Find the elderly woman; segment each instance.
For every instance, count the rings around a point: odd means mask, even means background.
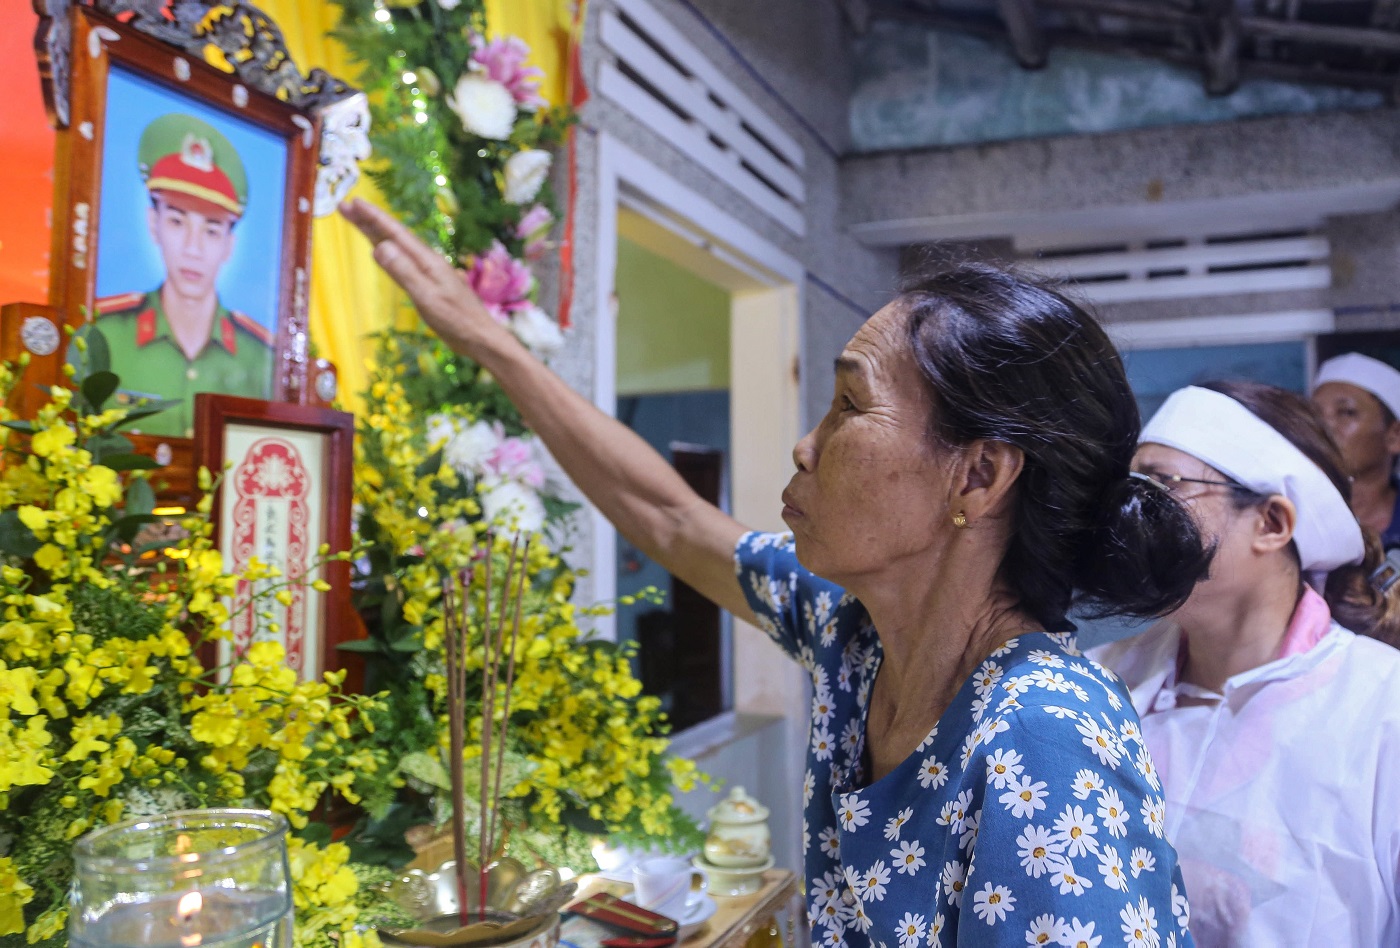
[[[1323,362],[1314,383],[1313,400],[1328,430],[1340,450],[1347,474],[1352,478],[1351,504],[1359,522],[1379,536],[1385,549],[1400,547],[1400,495],[1395,482],[1395,461],[1400,452],[1400,372],[1387,364],[1359,353],[1348,353]]]
[[[1290,392],[1252,383],[1225,383],[1175,392],[1146,426],[1133,465],[1187,505],[1216,547],[1210,575],[1175,614],[1146,633],[1095,653],[1128,684],[1165,791],[1168,835],[1178,851],[1192,900],[1191,932],[1202,946],[1319,945],[1360,948],[1400,944],[1400,710],[1400,652],[1358,635],[1395,622],[1392,603],[1367,582],[1381,555],[1350,513],[1341,458],[1309,403]]]
[[[1125,690],[1077,652],[1063,619],[1077,591],[1104,612],[1159,615],[1183,602],[1208,561],[1200,536],[1185,510],[1153,483],[1128,475],[1140,421],[1119,358],[1101,328],[1083,311],[1056,294],[994,270],[969,267],[914,286],[868,320],[841,352],[830,411],[794,449],[795,472],[782,500],[791,535],[754,534],[694,494],[666,462],[633,434],[568,388],[486,313],[447,264],[386,215],[357,202],[345,212],[375,243],[375,259],[411,294],[424,318],[449,346],[489,369],[576,483],[629,540],[736,616],[761,626],[811,672],[815,694],[806,780],[806,878],[814,940],[827,945],[1186,945],[1187,906],[1174,852],[1165,839],[1161,790]]]

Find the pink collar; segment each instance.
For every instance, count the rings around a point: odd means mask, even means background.
[[[1329,607],[1323,598],[1309,586],[1304,585],[1304,591],[1293,614],[1280,646],[1277,658],[1282,659],[1306,653],[1321,641],[1331,627],[1331,616]]]

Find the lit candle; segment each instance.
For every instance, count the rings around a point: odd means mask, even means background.
[[[197,891],[190,891],[180,898],[177,907],[177,917],[176,921],[179,926],[189,930],[203,906],[203,896]],[[203,935],[196,931],[192,931],[180,936],[181,944],[187,948],[192,948],[202,943]]]
[[[207,810],[178,813],[152,820],[134,820],[93,832],[75,847],[76,875],[70,901],[69,932],[71,946],[81,948],[291,948],[292,908],[285,842],[286,824],[282,818],[261,811]]]

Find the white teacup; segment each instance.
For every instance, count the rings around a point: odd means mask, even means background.
[[[676,920],[685,918],[689,910],[701,900],[708,888],[708,877],[703,870],[693,867],[688,860],[677,857],[658,857],[644,860],[636,864],[633,870],[636,902],[641,907]]]

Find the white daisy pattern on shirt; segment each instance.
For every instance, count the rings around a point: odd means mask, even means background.
[[[1050,831],[1044,827],[1028,825],[1017,838],[1018,854],[1021,858],[1021,865],[1032,878],[1038,878],[1059,865],[1061,860],[1062,850],[1059,844],[1055,842]]]
[[[1036,946],[1046,945],[1051,946],[1063,944],[1062,939],[1069,928],[1065,921],[1051,913],[1038,916],[1032,920],[1026,932],[1026,944]]]
[[[974,894],[973,904],[975,915],[989,925],[994,925],[998,922],[1004,921],[1008,914],[1014,910],[1015,897],[1009,888],[987,882],[982,890]]]
[[[986,766],[987,770],[986,776],[988,784],[995,789],[1005,789],[1010,782],[1020,776],[1025,769],[1021,764],[1021,757],[1015,750],[999,748],[987,756]]]
[[[911,807],[907,807],[887,821],[884,833],[887,840],[894,841],[899,840],[902,827],[913,817],[913,811]]]
[[[933,756],[929,756],[922,763],[917,778],[922,789],[937,790],[943,786],[948,780],[948,768]]]
[[[1104,846],[1099,854],[1099,870],[1103,878],[1104,884],[1111,888],[1126,892],[1128,886],[1128,881],[1121,857],[1113,846]]]
[[[938,948],[964,943],[991,946],[1056,945],[1095,948],[1132,944],[1194,948],[1186,926],[1189,910],[1174,850],[1160,833],[1164,813],[1159,779],[1144,748],[1138,719],[1119,681],[1078,652],[1072,631],[1030,632],[1000,644],[977,666],[917,750],[874,783],[867,769],[866,707],[884,655],[879,637],[859,601],[799,566],[787,535],[749,534],[735,548],[739,582],[762,628],[809,668],[814,686],[803,790],[807,902],[812,944],[833,948]]]
[[[1091,794],[1102,790],[1105,785],[1102,777],[1094,770],[1084,769],[1077,772],[1074,777],[1073,793],[1076,798],[1082,800],[1088,799]]]
[[[896,930],[901,948],[918,948],[926,933],[927,926],[923,915],[910,912],[906,912]]]
[[[861,880],[857,895],[867,904],[871,901],[880,901],[884,899],[891,874],[889,869],[883,861],[879,861],[867,871]]]
[[[1127,832],[1127,826],[1130,815],[1124,807],[1120,796],[1117,791],[1110,787],[1100,791],[1096,813],[1109,834],[1115,838],[1123,838]]]
[[[916,841],[902,841],[897,848],[890,851],[890,856],[897,871],[902,874],[913,875],[917,873],[919,869],[924,867],[925,863],[923,858],[925,851],[922,845]]]
[[[1072,948],[1098,948],[1102,943],[1103,936],[1095,934],[1096,923],[1094,921],[1082,922],[1077,918],[1072,918],[1058,944]]]
[[[1028,775],[1010,783],[1006,792],[1000,795],[999,800],[1011,813],[1016,819],[1024,819],[1032,817],[1036,811],[1045,809],[1044,799],[1048,796],[1047,785],[1044,781],[1035,781]]]
[[[1155,856],[1148,850],[1144,848],[1135,848],[1132,852],[1130,858],[1130,866],[1133,877],[1137,878],[1141,873],[1155,871],[1156,863]]]
[[[1056,870],[1050,875],[1050,884],[1059,888],[1059,894],[1081,896],[1085,890],[1093,887],[1093,883],[1076,870],[1072,863],[1066,859],[1061,859]]]
[[[856,794],[846,794],[842,796],[839,814],[842,829],[848,831],[858,829],[868,823],[871,811],[868,803]]]
[[[1126,945],[1130,948],[1157,948],[1160,944],[1160,935],[1156,932],[1157,924],[1155,911],[1144,899],[1137,904],[1129,903],[1120,913],[1121,927]]]
[[[1055,821],[1056,840],[1064,847],[1067,856],[1076,857],[1097,852],[1098,844],[1094,837],[1097,835],[1097,826],[1092,816],[1087,815],[1079,805],[1067,805],[1061,814]]]

